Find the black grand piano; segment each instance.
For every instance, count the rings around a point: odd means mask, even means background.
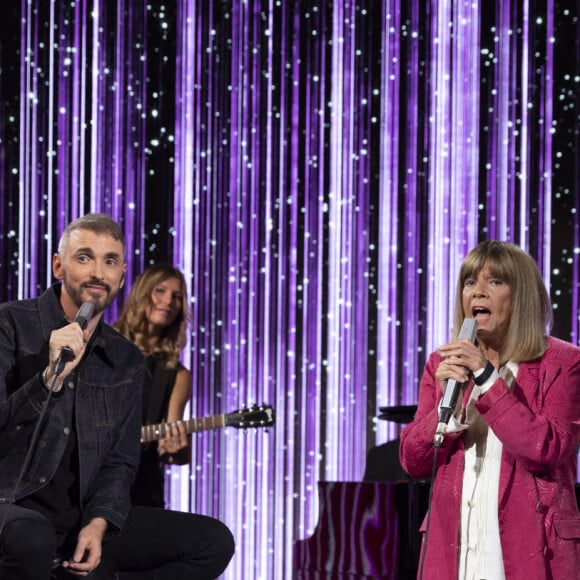
[[[428,482],[319,482],[320,513],[315,531],[309,538],[295,542],[293,551],[295,580],[415,579],[417,573],[420,545],[418,529],[425,513],[428,493]]]
[[[313,534],[308,538],[295,542],[293,553],[294,580],[317,580],[410,579],[416,577],[420,546],[419,526],[426,512],[429,488],[429,482],[413,480],[402,470],[398,457],[398,439],[373,448],[368,452],[363,482],[318,482],[320,512],[318,522]],[[398,406],[394,407],[381,407],[379,418],[400,423],[410,422],[416,410],[416,406]]]

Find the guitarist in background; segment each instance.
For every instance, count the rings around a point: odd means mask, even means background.
[[[169,265],[154,265],[142,272],[135,281],[120,317],[114,326],[119,332],[139,347],[145,356],[149,372],[143,391],[142,424],[149,425],[166,422],[171,425],[169,434],[158,441],[142,444],[140,465],[132,491],[132,505],[164,507],[164,464],[187,464],[190,460],[191,441],[182,422],[185,407],[191,393],[192,374],[178,361],[184,346],[188,319],[187,293],[185,280],[181,271]]]

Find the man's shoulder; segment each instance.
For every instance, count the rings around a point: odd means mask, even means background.
[[[56,291],[54,286],[48,288],[35,297],[23,299],[18,299],[2,302],[0,304],[0,313],[15,312],[38,312],[52,310],[59,306],[59,303]]]
[[[38,316],[39,312],[39,301],[37,297],[32,299],[14,300],[0,303],[0,323],[9,325],[16,324],[18,327],[22,321],[31,319],[31,316]]]
[[[38,310],[38,298],[31,298],[27,299],[13,300],[0,303],[0,312],[8,312],[29,311],[33,311]]]

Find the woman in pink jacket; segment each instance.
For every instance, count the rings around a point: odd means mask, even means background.
[[[577,471],[577,454],[580,441],[580,348],[547,335],[552,321],[550,300],[535,261],[517,246],[505,242],[485,241],[471,251],[462,264],[458,280],[453,340],[429,356],[421,381],[417,413],[413,421],[401,432],[400,459],[405,470],[414,478],[430,478],[436,461],[428,531],[419,572],[424,580],[509,580],[580,579],[580,519],[574,489]],[[460,393],[435,455],[434,437],[440,423],[439,408],[446,385],[451,378],[460,385]],[[474,318],[477,324],[476,344],[467,339],[456,339],[465,318]]]

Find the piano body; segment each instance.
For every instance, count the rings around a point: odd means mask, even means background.
[[[420,549],[420,539],[419,528],[427,509],[429,482],[411,480],[401,467],[398,458],[398,439],[373,448],[369,452],[363,481],[354,482],[327,481],[318,483],[319,505],[319,518],[312,536],[295,542],[293,552],[294,580],[350,580],[377,579],[402,580],[416,578]],[[415,411],[416,406],[399,406],[380,409],[382,413],[380,418],[402,423],[410,421]]]
[[[320,506],[318,523],[312,535],[308,538],[295,542],[293,555],[294,561],[295,580],[317,580],[410,579],[416,577],[420,548],[419,527],[426,511],[428,491],[428,482],[364,482],[319,482],[318,487]]]

